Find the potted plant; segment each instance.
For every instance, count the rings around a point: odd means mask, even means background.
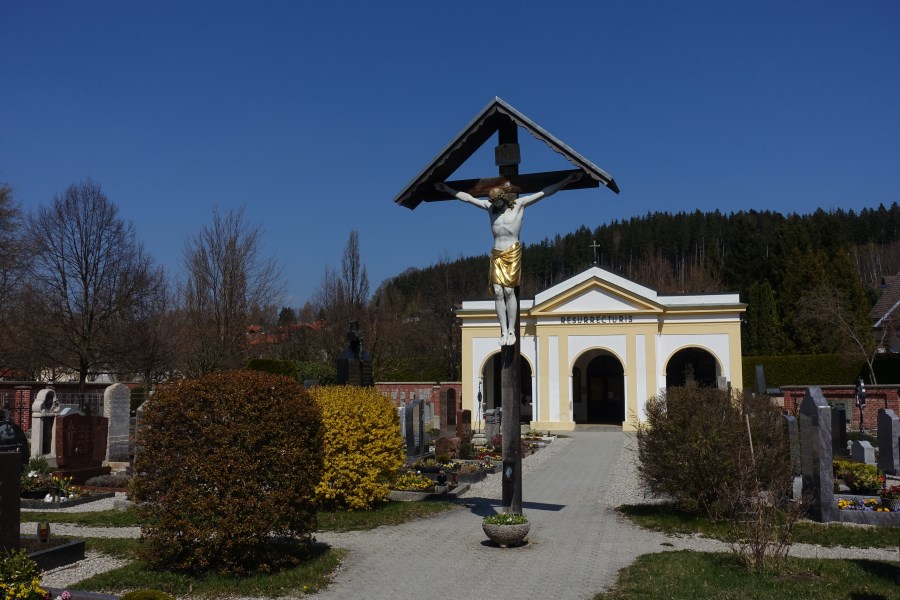
[[[881,498],[881,503],[889,508],[891,512],[900,512],[900,485],[894,485],[889,488],[884,487],[879,491],[879,495]]]
[[[528,518],[521,514],[506,513],[490,515],[484,518],[482,525],[483,530],[489,539],[503,548],[521,544],[529,533],[530,525]]]

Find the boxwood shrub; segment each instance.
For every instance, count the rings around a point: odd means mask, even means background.
[[[319,386],[310,391],[321,409],[324,423],[324,472],[315,493],[321,506],[355,509],[364,509],[386,500],[391,484],[397,476],[405,458],[397,411],[393,403],[374,388],[347,386]]]
[[[289,554],[273,542],[307,539],[315,529],[314,491],[322,476],[322,423],[320,410],[299,382],[278,375],[246,371],[213,374],[197,379],[180,381],[160,389],[145,409],[138,436],[140,449],[136,457],[135,474],[130,490],[144,519],[153,525],[143,528],[145,558],[156,568],[197,573],[211,571],[234,574],[280,567]]]

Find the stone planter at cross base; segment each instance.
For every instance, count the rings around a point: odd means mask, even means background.
[[[503,524],[490,524],[482,522],[483,530],[490,540],[498,545],[502,548],[505,548],[523,543],[530,530],[530,523],[516,524],[509,525]]]

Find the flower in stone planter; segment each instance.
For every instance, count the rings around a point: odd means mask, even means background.
[[[889,488],[883,487],[879,492],[880,497],[884,500],[900,500],[900,485],[896,485]]]
[[[520,514],[504,513],[486,516],[484,519],[484,523],[491,525],[518,525],[527,523],[528,521],[527,516]]]

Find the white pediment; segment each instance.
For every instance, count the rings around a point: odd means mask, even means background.
[[[603,313],[612,312],[617,313],[638,311],[646,308],[629,301],[621,296],[604,289],[596,288],[590,288],[552,307],[547,313],[551,314],[572,313]]]

